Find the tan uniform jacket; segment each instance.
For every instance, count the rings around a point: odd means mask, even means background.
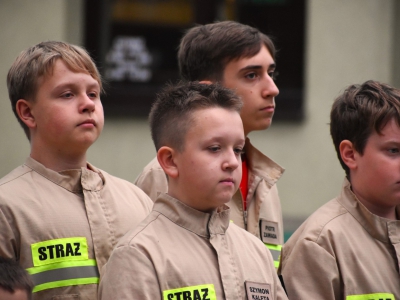
[[[105,268],[99,291],[100,299],[127,299],[154,300],[158,299],[177,300],[201,299],[218,300],[261,299],[265,300],[280,299],[287,299],[276,273],[271,255],[266,247],[256,238],[233,224],[229,225],[229,208],[225,205],[219,213],[215,212],[211,214],[201,212],[189,207],[166,194],[162,194],[155,203],[151,214],[136,228],[122,238],[113,252]],[[245,289],[245,281],[250,292],[246,295]]]
[[[245,151],[248,163],[249,175],[248,193],[247,200],[248,205],[247,212],[244,212],[243,207],[242,195],[239,188],[228,205],[231,209],[231,219],[237,225],[263,240],[269,248],[274,258],[276,268],[278,265],[281,246],[284,240],[284,235],[281,205],[276,184],[275,184],[285,170],[259,151],[246,139]],[[146,166],[135,182],[154,202],[159,193],[166,193],[168,189],[166,176],[156,157]]]
[[[46,168],[32,158],[28,158],[23,166],[17,168],[0,180],[0,256],[16,259],[25,268],[31,273],[35,284],[34,299],[97,299],[97,290],[99,278],[99,271],[106,262],[119,239],[131,228],[139,223],[150,213],[153,202],[139,189],[131,183],[112,176],[89,165],[89,169],[68,170],[58,173]]]
[[[385,219],[371,213],[356,198],[350,188],[350,183],[345,179],[341,195],[321,207],[304,222],[283,247],[280,270],[290,299],[319,299],[330,300],[337,299],[357,300],[400,299],[400,282],[399,269],[400,247],[400,221]]]

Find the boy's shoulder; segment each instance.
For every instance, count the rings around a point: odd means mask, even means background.
[[[323,248],[333,254],[333,245],[341,245],[342,248],[351,247],[351,244],[343,243],[344,240],[352,240],[366,238],[378,238],[376,225],[380,223],[379,218],[368,211],[355,197],[351,190],[350,183],[345,179],[339,196],[329,201],[318,209],[308,218],[303,223],[293,234],[285,244],[283,248],[283,259],[288,256],[295,247],[300,246],[305,243],[313,243]]]
[[[148,163],[144,168],[135,181],[135,185],[142,189],[154,202],[157,198],[159,193],[167,192],[168,188],[167,184],[167,179],[166,175],[164,171],[161,167],[156,157]]]
[[[1,178],[0,179],[0,198],[3,198],[10,194],[16,196],[19,191],[23,191],[26,186],[30,181],[29,177],[25,176],[33,171],[32,167],[29,166],[28,163],[31,159],[27,158],[23,164],[17,167]]]

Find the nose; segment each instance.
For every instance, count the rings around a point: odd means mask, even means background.
[[[95,109],[95,103],[86,93],[81,96],[80,107],[80,111],[81,113],[88,112],[90,113],[94,111]]]
[[[240,161],[239,157],[241,156],[237,154],[232,150],[227,153],[223,163],[222,166],[223,170],[228,170],[232,171],[238,168]]]
[[[272,98],[276,97],[279,93],[279,90],[272,77],[267,73],[266,73],[263,81],[262,97],[265,98]]]

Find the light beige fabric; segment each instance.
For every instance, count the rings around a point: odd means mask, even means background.
[[[32,158],[28,158],[24,165],[17,168],[0,180],[0,256],[16,259],[25,268],[34,268],[32,244],[52,240],[70,238],[86,238],[88,247],[88,259],[96,259],[99,271],[106,262],[112,250],[122,236],[131,228],[135,226],[149,214],[153,203],[146,194],[129,182],[112,176],[88,164],[89,169],[69,170],[58,173],[46,168]],[[61,299],[97,299],[97,284],[83,285],[54,288],[34,293],[35,299],[50,299],[57,296],[64,295]],[[73,259],[73,253],[66,254],[65,244],[62,250],[63,260]],[[79,253],[84,253],[83,244],[79,248]],[[55,248],[46,250],[48,255]],[[51,267],[56,265],[48,264],[44,267]]]
[[[163,298],[163,291],[174,290],[187,287],[183,290],[190,294],[188,287],[196,287],[204,285],[213,285],[215,290],[216,298],[211,298],[211,288],[207,299],[229,300],[248,299],[256,299],[251,296],[247,299],[245,291],[245,280],[251,284],[257,283],[266,290],[254,295],[263,296],[268,295],[269,299],[287,299],[286,295],[281,286],[274,267],[271,255],[266,247],[257,238],[229,222],[229,209],[226,205],[217,213],[208,214],[193,209],[166,194],[161,194],[155,203],[151,214],[136,228],[122,238],[113,252],[105,268],[99,291],[100,299],[138,299],[143,300],[170,299],[197,299],[194,294],[188,295],[184,298],[182,294],[170,292],[170,296]]]
[[[228,204],[231,209],[231,220],[239,227],[244,228],[255,236],[260,237],[260,219],[264,220],[271,226],[275,226],[274,231],[278,238],[269,240],[269,244],[282,245],[284,233],[281,206],[276,183],[285,170],[252,146],[249,139],[246,139],[245,152],[248,160],[249,174],[249,188],[247,200],[248,205],[247,214],[247,224],[245,224],[245,218],[242,197],[240,190],[236,192],[233,198]],[[160,193],[166,193],[168,189],[166,175],[155,157],[144,169],[135,182],[154,202]]]
[[[351,190],[349,182],[345,179],[341,194],[320,208],[307,219],[293,235],[283,247],[279,272],[283,275],[284,282],[290,299],[323,299],[327,300],[336,299],[400,299],[400,282],[399,269],[400,247],[400,221],[389,220],[377,216],[368,211],[356,198]],[[363,298],[345,298],[351,295],[379,294],[384,293],[393,294],[395,298],[384,296],[373,295]]]

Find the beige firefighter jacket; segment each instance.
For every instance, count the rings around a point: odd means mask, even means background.
[[[285,170],[252,146],[249,139],[246,139],[245,150],[248,163],[249,177],[249,189],[247,198],[248,208],[244,213],[242,196],[239,188],[235,194],[231,201],[227,204],[231,210],[231,220],[238,226],[245,229],[249,232],[258,237],[267,245],[273,255],[276,267],[278,267],[279,261],[280,250],[284,240],[284,233],[281,206],[276,183]],[[134,182],[154,201],[155,201],[159,193],[164,193],[168,191],[166,175],[155,157],[146,167]]]
[[[341,194],[320,208],[303,223],[283,247],[279,272],[283,275],[283,279],[290,299],[318,299],[331,300],[336,299],[357,300],[400,299],[400,282],[399,269],[400,247],[400,222],[379,217],[373,214],[362,204],[358,200],[351,190],[350,183],[345,179]]]
[[[110,175],[88,164],[88,168],[56,172],[46,168],[32,158],[28,158],[24,165],[17,168],[0,180],[0,256],[16,259],[31,275],[35,284],[34,299],[97,299],[97,290],[99,279],[99,271],[106,262],[118,241],[127,231],[145,218],[151,210],[153,203],[140,189],[128,182]]]
[[[229,207],[223,206],[219,212],[207,213],[200,212],[165,194],[161,194],[155,203],[151,214],[136,228],[122,238],[115,249],[106,265],[99,292],[100,299],[176,300],[191,299],[229,300],[250,299],[287,299],[277,276],[271,255],[266,247],[255,237],[230,222],[229,217]]]

